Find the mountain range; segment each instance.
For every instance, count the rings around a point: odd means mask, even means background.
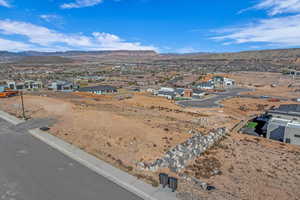
[[[183,54],[161,54],[154,51],[83,51],[50,52],[27,51],[17,52],[0,51],[0,63],[33,64],[62,64],[78,62],[87,63],[85,62],[92,63],[112,64],[133,63],[133,64],[140,63],[152,64],[156,66],[173,66],[175,65],[187,67],[207,67],[215,70],[228,71],[244,70],[257,71],[280,71],[287,68],[300,70],[300,48],[295,48],[291,49],[280,49],[270,50],[248,51],[229,53],[207,53],[203,52],[199,53]]]

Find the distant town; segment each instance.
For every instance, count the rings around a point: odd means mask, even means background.
[[[229,65],[211,64],[217,60],[209,60],[210,64],[203,68],[203,54],[196,59],[197,55],[162,55],[146,52],[121,52],[109,52],[89,55],[87,52],[83,54],[59,57],[58,55],[24,56],[17,58],[9,56],[2,60],[0,88],[0,109],[11,115],[25,120],[30,126],[43,123],[42,130],[104,161],[126,173],[134,176],[155,188],[168,183],[176,197],[183,198],[191,194],[198,196],[212,195],[216,197],[229,191],[223,184],[223,178],[227,179],[229,187],[236,187],[239,182],[242,189],[248,188],[248,179],[258,174],[264,178],[261,184],[265,185],[275,181],[281,184],[285,183],[284,189],[291,193],[295,192],[299,174],[290,168],[299,162],[300,130],[300,71],[292,64],[286,67],[282,64],[274,71],[263,70],[259,72],[246,69],[244,65],[237,70],[228,72]],[[240,61],[246,63],[251,62],[251,58]],[[267,61],[252,61],[264,65]],[[184,192],[191,186],[191,193]],[[237,60],[233,59],[232,63],[236,66]],[[166,176],[171,177],[166,182]],[[166,190],[166,196],[171,195]],[[272,173],[279,173],[273,177]]]

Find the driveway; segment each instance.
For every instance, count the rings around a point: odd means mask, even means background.
[[[75,161],[50,147],[44,143],[27,133],[27,126],[16,127],[5,121],[0,119],[0,200],[111,200],[142,200],[140,198],[87,168]],[[29,126],[35,126],[41,122],[34,122]]]

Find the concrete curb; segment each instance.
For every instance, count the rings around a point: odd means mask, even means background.
[[[13,124],[13,125],[17,125],[21,123],[25,122],[25,120],[19,119],[14,116],[11,115],[3,111],[0,111],[0,118],[1,118]]]
[[[139,180],[135,177],[114,167],[103,161],[102,161],[95,157],[64,141],[52,135],[42,131],[38,129],[34,129],[29,131],[31,135],[37,138],[45,143],[69,157],[75,160],[93,171],[106,178],[127,190],[146,200],[177,200],[176,194],[167,189],[163,189],[162,187],[156,188]]]

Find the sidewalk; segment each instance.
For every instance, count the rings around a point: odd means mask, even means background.
[[[17,125],[21,123],[25,122],[25,120],[22,120],[15,117],[5,112],[0,110],[0,117],[5,120],[13,124],[13,125]]]

